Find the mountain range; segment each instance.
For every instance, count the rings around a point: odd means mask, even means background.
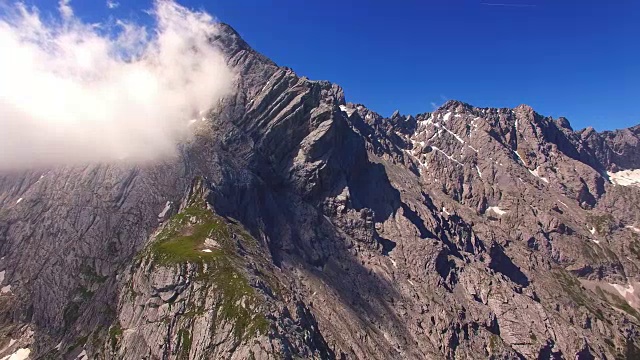
[[[346,103],[342,88],[329,82],[309,80],[255,52],[230,26],[222,25],[223,31],[210,42],[224,51],[229,66],[239,75],[234,94],[193,123],[195,137],[181,146],[177,157],[149,164],[105,163],[0,173],[0,357],[49,359],[640,359],[640,239],[640,126],[614,131],[574,130],[567,119],[545,117],[524,104],[513,109],[483,108],[452,100],[431,113],[383,117],[361,104]]]

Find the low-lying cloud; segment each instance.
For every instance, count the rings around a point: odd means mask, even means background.
[[[206,13],[189,10],[169,0],[157,0],[150,12],[156,23],[151,29],[123,20],[111,20],[110,25],[85,23],[75,15],[69,0],[60,0],[57,18],[44,16],[38,9],[19,3],[12,7],[3,9],[0,18],[0,49],[4,49],[0,61],[0,170],[118,160],[149,161],[175,154],[178,142],[188,135],[190,119],[202,117],[202,113],[212,108],[231,91],[234,74],[226,65],[223,54],[207,41],[220,30],[213,18]]]

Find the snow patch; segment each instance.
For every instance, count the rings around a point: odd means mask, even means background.
[[[449,112],[445,114],[443,118],[443,121],[448,121],[450,118],[452,114],[453,113]]]
[[[518,152],[519,151],[513,151],[512,149],[513,152],[522,164],[526,166],[526,163],[522,158]]]
[[[626,226],[624,227],[630,229],[635,232],[640,233],[640,229],[634,226]]]
[[[410,151],[405,150],[407,149],[403,149],[401,150],[409,154],[409,156],[410,156],[417,161],[420,166],[418,169],[418,170],[421,176],[422,174],[422,167],[427,168],[428,168],[428,166],[426,162],[424,163],[421,162],[420,159],[413,154],[414,150]]]
[[[507,213],[503,210],[496,206],[492,206],[487,208],[487,211],[491,211],[501,216]]]
[[[442,212],[446,214],[446,215],[450,215],[451,214],[447,211],[446,207],[442,207]]]
[[[419,122],[421,126],[422,125],[425,126],[429,125],[433,123],[432,121],[432,117],[430,115],[427,119]]]
[[[271,78],[270,78],[260,91],[258,94],[260,94],[269,86],[271,82]]]
[[[439,137],[440,136],[440,132],[443,130],[439,130],[435,132],[427,141],[431,141],[432,140],[436,137]]]
[[[1,359],[0,360],[24,360],[28,359],[29,356],[31,351],[27,348],[19,348],[13,354],[9,355],[6,356]]]
[[[211,249],[203,249],[202,252],[209,253],[213,252],[212,251]]]
[[[4,294],[12,292],[11,291],[11,285],[7,285],[1,288],[0,289],[0,293]]]
[[[611,172],[607,172],[610,181],[614,184],[625,186],[636,186],[640,187],[640,169],[633,169],[629,170],[625,170],[616,172],[615,173]]]
[[[476,165],[475,167],[479,176],[481,177],[479,178],[482,178],[482,174],[478,166]]]
[[[465,142],[462,138],[455,133],[451,131],[444,126],[441,127],[450,134],[454,136],[460,143],[464,144]]]
[[[633,286],[629,285],[626,286],[618,284],[609,283],[609,285],[610,285],[615,288],[615,290],[619,292],[622,297],[626,299],[626,295],[628,294],[633,295],[635,290],[634,290]]]
[[[549,183],[548,179],[545,178],[540,176],[539,173],[539,167],[535,167],[537,168],[534,170],[532,170],[528,169],[531,174],[537,177],[543,181],[547,183]]]
[[[558,201],[558,202],[567,208],[570,208],[565,203],[559,200]]]
[[[1,270],[3,271],[0,271],[0,284],[4,281],[5,275],[5,270]]]
[[[87,351],[83,349],[83,351],[77,356],[75,360],[87,360],[89,359],[87,353],[85,352]]]
[[[479,151],[477,149],[470,145],[467,146],[477,153],[479,153]]]
[[[163,210],[158,214],[158,218],[163,218],[168,212],[171,208],[172,203],[171,201],[167,201]]]
[[[590,238],[591,241],[597,244],[600,244],[600,241],[599,240],[591,239]]]
[[[394,267],[395,268],[397,268],[397,263],[394,259],[390,258],[389,259]]]
[[[438,131],[440,132],[443,130],[447,132],[453,136],[460,142],[463,144],[465,143],[463,139],[455,133],[451,131],[443,125],[436,123],[435,122],[434,126],[442,130]]]
[[[454,162],[460,166],[463,166],[463,164],[456,160],[452,157],[445,153],[445,152],[434,146],[432,146],[432,149],[441,153],[450,160]]]
[[[411,142],[414,147],[415,147],[417,143],[418,144],[422,147],[426,146],[424,141],[416,141],[412,139],[410,140]]]
[[[24,199],[22,197],[20,198],[16,201],[16,204],[18,204]]]
[[[347,108],[348,107],[344,105],[340,105],[339,107],[341,111],[346,113],[349,118],[356,110],[355,109],[351,109]]]

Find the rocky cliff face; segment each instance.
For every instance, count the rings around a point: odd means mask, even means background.
[[[43,359],[243,359],[247,358],[478,359],[619,359],[640,357],[640,298],[634,289],[640,286],[640,170],[639,127],[600,134],[591,129],[574,131],[567,120],[543,117],[524,104],[514,109],[478,108],[452,100],[433,113],[384,118],[361,105],[346,103],[341,89],[332,83],[307,80],[255,53],[231,28],[211,43],[222,48],[238,75],[236,93],[197,123],[196,138],[182,146],[179,157],[144,166],[121,163],[33,170],[0,175],[1,356],[20,353]]]

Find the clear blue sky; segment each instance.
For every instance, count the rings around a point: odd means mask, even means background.
[[[447,99],[458,99],[478,106],[513,107],[525,102],[542,114],[568,117],[575,129],[591,125],[600,130],[626,127],[640,123],[640,0],[411,0],[397,1],[365,0],[318,1],[285,0],[181,0],[181,4],[198,9],[204,9],[235,28],[248,43],[280,65],[291,67],[299,74],[314,79],[326,79],[343,86],[348,101],[362,103],[386,116],[398,109],[403,115],[429,111]],[[151,1],[120,0],[121,6],[114,10],[108,10],[104,1],[72,1],[78,15],[95,21],[110,15],[129,16],[137,10],[150,7]],[[37,0],[29,2],[40,5],[56,3],[52,0]],[[522,6],[487,5],[496,3]]]

